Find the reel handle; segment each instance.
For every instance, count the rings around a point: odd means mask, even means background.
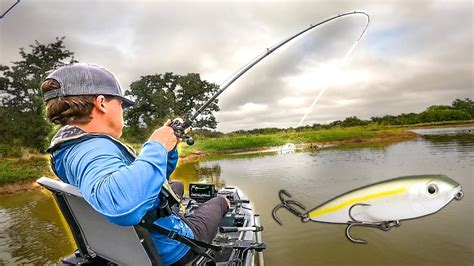
[[[186,121],[182,123],[178,120],[174,119],[170,125],[169,125],[174,131],[175,136],[176,136],[181,139],[186,140],[187,145],[192,146],[194,143],[195,142],[193,138],[185,133],[185,129],[189,127],[191,123],[187,121]]]

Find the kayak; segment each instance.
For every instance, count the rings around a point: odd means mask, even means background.
[[[214,195],[208,192],[203,198],[203,193],[198,189],[204,187],[209,187],[208,191],[212,190],[213,185],[201,184],[191,184],[189,190],[190,198],[184,201],[186,208],[186,215],[190,214],[198,208],[200,204],[215,196],[219,196],[228,198],[231,204],[229,209],[220,224],[218,233],[212,243],[221,247],[220,251],[213,251],[209,253],[214,257],[214,263],[209,259],[202,257],[195,260],[192,265],[222,265],[255,265],[254,261],[258,261],[258,265],[263,265],[263,252],[265,245],[262,240],[261,233],[263,229],[260,223],[260,216],[254,213],[252,205],[239,188],[228,186],[218,191]],[[197,190],[202,193],[196,193]]]
[[[42,177],[36,181],[42,186],[51,191],[61,213],[68,224],[75,241],[77,249],[74,253],[61,259],[58,265],[163,265],[152,241],[148,230],[139,224],[134,226],[119,226],[110,222],[98,213],[86,202],[77,188],[63,182],[45,177]],[[189,191],[189,198],[185,198],[181,205],[186,207],[180,211],[185,216],[192,214],[201,204],[214,197],[226,197],[232,204],[219,225],[219,231],[211,244],[220,248],[216,250],[208,248],[206,252],[209,256],[199,256],[189,264],[194,265],[256,265],[264,265],[263,254],[265,247],[261,234],[263,228],[260,223],[260,216],[254,213],[251,203],[237,187],[227,187],[217,190],[213,184],[190,184]]]

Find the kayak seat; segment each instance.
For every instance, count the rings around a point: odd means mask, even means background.
[[[150,237],[149,231],[140,226],[132,226],[126,227],[117,225],[110,222],[94,210],[83,198],[77,187],[65,183],[60,181],[45,177],[41,177],[36,182],[50,191],[51,191],[58,206],[62,214],[69,225],[77,246],[76,254],[62,260],[62,264],[76,264],[121,265],[162,265],[161,260]]]

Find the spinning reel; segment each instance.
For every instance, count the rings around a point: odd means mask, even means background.
[[[175,136],[183,140],[185,140],[188,145],[191,146],[193,145],[195,141],[194,140],[190,135],[186,134],[185,129],[190,127],[191,126],[191,122],[189,122],[189,120],[184,121],[186,122],[181,122],[177,119],[174,119],[170,125],[169,125],[174,131]]]

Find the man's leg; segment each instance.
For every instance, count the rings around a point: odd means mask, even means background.
[[[228,210],[228,206],[226,200],[222,197],[218,196],[208,201],[203,204],[192,214],[188,216],[183,219],[186,223],[192,229],[195,239],[208,243],[210,243],[217,234],[219,224],[222,218]],[[191,249],[187,254],[176,263],[176,265],[182,265],[187,263],[194,259],[197,256]]]
[[[210,243],[215,236],[216,236],[219,224],[222,218],[228,210],[228,206],[226,200],[222,197],[218,196],[208,201],[203,204],[192,214],[186,217],[186,221],[193,231],[194,235],[196,239],[201,240],[205,242]]]
[[[184,194],[184,186],[182,182],[177,180],[172,180],[174,181],[169,181],[169,183],[172,189],[176,195],[182,199]]]

